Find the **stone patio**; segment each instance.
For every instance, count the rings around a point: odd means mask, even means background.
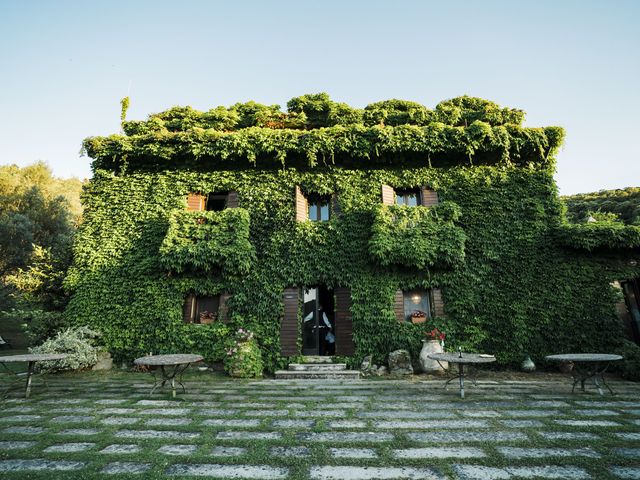
[[[37,386],[29,400],[12,396],[0,402],[0,478],[27,478],[36,472],[64,472],[64,478],[100,478],[139,474],[140,478],[199,477],[234,479],[316,479],[320,480],[411,479],[448,479],[471,480],[515,479],[640,479],[640,384],[611,381],[617,395],[598,396],[593,390],[571,394],[569,380],[558,376],[546,381],[483,381],[467,390],[467,398],[460,400],[455,389],[443,390],[441,380],[379,380],[348,382],[335,381],[225,381],[206,379],[187,382],[187,392],[170,401],[166,391],[149,396],[150,380],[138,374],[51,377],[48,390]]]

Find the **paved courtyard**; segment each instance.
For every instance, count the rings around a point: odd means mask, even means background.
[[[0,401],[0,478],[149,478],[304,479],[324,480],[363,479],[640,479],[640,384],[611,382],[618,394],[599,396],[594,390],[572,394],[568,378],[554,376],[549,380],[483,381],[467,390],[467,399],[460,400],[454,387],[445,392],[441,380],[366,380],[343,383],[332,381],[237,381],[214,379],[208,374],[190,377],[186,393],[173,400],[165,391],[149,396],[151,376],[116,372],[108,375],[82,374],[50,378],[48,390],[37,383],[29,400],[12,396]]]

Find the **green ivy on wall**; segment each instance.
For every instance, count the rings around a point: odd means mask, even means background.
[[[414,356],[419,352],[422,327],[397,321],[392,307],[397,289],[442,288],[447,316],[443,324],[448,346],[495,353],[500,363],[519,363],[526,352],[536,360],[559,350],[596,351],[614,347],[623,334],[613,306],[619,295],[610,282],[640,275],[640,268],[629,261],[637,253],[632,248],[601,256],[563,246],[556,233],[564,212],[553,180],[555,152],[564,134],[559,128],[521,128],[522,113],[468,97],[441,103],[434,111],[398,101],[381,102],[361,111],[332,102],[321,94],[290,103],[288,113],[255,104],[241,104],[204,113],[177,108],[138,123],[125,122],[127,135],[87,139],[85,146],[94,159],[94,176],[84,192],[85,214],[75,245],[75,259],[65,284],[74,293],[65,314],[76,323],[99,327],[110,351],[126,360],[148,352],[198,351],[211,360],[221,360],[226,340],[240,327],[253,331],[268,371],[286,362],[278,352],[284,288],[321,285],[350,288],[356,353],[349,361],[355,365],[368,353],[381,363],[392,349],[408,348]],[[232,267],[210,272],[205,268],[181,268],[197,262],[197,250],[168,253],[164,248],[197,237],[184,222],[185,199],[189,192],[237,191],[240,209],[208,224],[216,238],[211,260],[218,265],[230,260]],[[193,326],[182,322],[182,305],[187,294],[213,295],[228,292],[229,323]],[[295,222],[295,186],[307,193],[336,194],[341,208],[328,222]],[[430,210],[380,207],[382,184],[405,190],[428,185],[436,191],[442,204]],[[397,217],[412,217],[425,236],[408,248],[402,232],[394,232],[385,214],[393,211]],[[225,222],[248,234],[251,248],[242,240],[236,247],[224,231]],[[384,237],[400,243],[396,251],[382,241]],[[381,261],[384,249],[394,261]],[[222,255],[221,244],[232,247]]]

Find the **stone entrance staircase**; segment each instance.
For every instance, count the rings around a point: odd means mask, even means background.
[[[360,372],[356,370],[347,370],[345,363],[332,363],[331,357],[313,356],[308,356],[304,358],[304,363],[290,363],[287,370],[280,370],[275,372],[275,379],[287,380],[292,379],[333,379],[356,380],[360,378]]]

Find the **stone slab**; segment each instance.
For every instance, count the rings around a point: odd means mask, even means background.
[[[282,428],[312,428],[316,424],[316,420],[296,419],[279,419],[271,421],[271,427]]]
[[[96,435],[102,432],[101,430],[93,428],[74,428],[70,429],[66,429],[55,433],[58,435],[83,436],[89,436]]]
[[[451,447],[433,447],[431,448],[418,448],[400,449],[392,450],[391,453],[393,457],[401,459],[420,459],[443,458],[479,458],[487,456],[481,448],[467,447],[461,447],[457,448]]]
[[[500,468],[475,465],[454,465],[454,471],[456,472],[458,480],[500,480],[516,478],[533,479],[583,480],[592,478],[583,468],[572,466],[546,466],[524,467],[512,467]]]
[[[5,433],[15,434],[32,435],[38,435],[44,432],[46,430],[42,427],[26,426],[14,426],[12,427],[8,427],[2,430]]]
[[[39,415],[30,415],[26,414],[24,415],[14,415],[10,416],[0,417],[0,422],[5,423],[13,423],[30,422],[40,420],[43,418]]]
[[[377,458],[378,456],[374,449],[366,448],[330,448],[329,451],[330,455],[335,458],[347,458],[364,459],[368,459]]]
[[[48,453],[67,453],[80,452],[85,451],[95,446],[95,443],[87,442],[82,443],[66,443],[53,445],[48,447],[43,450],[43,452]]]
[[[437,470],[429,468],[395,467],[368,467],[346,466],[313,466],[310,470],[310,478],[314,480],[382,480],[399,479],[424,480],[446,480],[447,477],[443,475]]]
[[[111,407],[107,408],[105,408],[100,411],[101,414],[115,415],[119,415],[134,414],[138,413],[138,410],[133,408]]]
[[[166,475],[185,476],[207,476],[226,479],[244,479],[267,480],[276,480],[288,478],[289,469],[282,467],[278,467],[255,465],[233,465],[211,464],[174,464],[166,470]]]
[[[279,432],[262,432],[240,431],[226,431],[222,432],[218,432],[215,438],[219,440],[279,440],[283,435]]]
[[[604,420],[555,420],[554,422],[557,424],[567,426],[592,427],[615,427],[620,426],[619,422]]]
[[[536,433],[545,439],[550,440],[600,440],[601,437],[595,434],[587,432],[542,432],[538,431]]]
[[[612,449],[615,454],[623,457],[630,458],[639,459],[640,457],[640,448],[616,448]]]
[[[272,447],[270,450],[270,455],[276,457],[292,457],[297,458],[302,457],[306,457],[310,456],[310,452],[309,448],[301,446],[302,447]]]
[[[125,462],[113,462],[104,466],[100,473],[111,474],[141,474],[147,472],[151,468],[151,464],[147,463]]]
[[[487,428],[490,426],[487,420],[436,420],[414,421],[382,421],[374,422],[373,424],[375,428],[384,429],[458,429],[481,428]]]
[[[289,410],[281,409],[272,409],[270,410],[249,410],[242,413],[243,415],[251,417],[281,417],[289,415]]]
[[[360,428],[367,428],[367,422],[360,420],[335,420],[333,421],[328,421],[327,424],[329,428],[336,429],[340,429],[347,428],[345,429]]]
[[[0,441],[0,450],[10,450],[27,449],[34,446],[39,442],[33,441]]]
[[[141,451],[141,446],[136,444],[114,444],[110,445],[99,451],[99,453],[110,454],[130,454],[137,453]]]
[[[64,471],[77,470],[81,469],[85,466],[85,462],[72,461],[37,459],[12,459],[10,460],[0,460],[0,472],[40,471],[42,470],[49,471]]]
[[[419,442],[448,443],[479,442],[495,443],[502,442],[525,441],[530,440],[526,433],[515,431],[439,431],[414,432],[409,432],[405,434],[410,440]]]
[[[161,408],[159,409],[144,409],[138,410],[138,414],[143,415],[173,416],[183,416],[189,414],[191,411],[191,409],[185,408]]]
[[[140,420],[140,418],[134,417],[107,417],[100,420],[100,424],[101,423],[105,425],[132,425],[138,423]]]
[[[614,475],[623,480],[640,480],[640,467],[630,467],[614,466],[609,469]]]
[[[524,419],[522,420],[499,420],[500,423],[506,427],[511,428],[523,428],[540,427],[545,424],[539,420],[528,420]]]
[[[59,423],[63,424],[70,423],[89,423],[94,421],[96,419],[92,416],[74,416],[68,415],[66,416],[60,416],[54,417],[50,419],[50,423]]]
[[[207,419],[202,421],[202,425],[209,426],[224,427],[243,428],[247,428],[256,427],[260,425],[261,421],[257,419]]]
[[[297,438],[301,440],[316,442],[360,442],[377,443],[390,441],[394,439],[394,435],[386,432],[306,432],[304,433],[298,433]]]
[[[413,411],[391,410],[389,411],[375,411],[357,412],[356,416],[362,418],[375,418],[398,419],[430,419],[434,418],[436,419],[455,418],[456,416],[453,412],[443,411]]]
[[[640,432],[618,432],[614,434],[619,438],[623,439],[624,440],[631,440],[633,441],[640,440]]]
[[[200,432],[184,432],[161,430],[120,430],[114,433],[114,436],[120,438],[156,439],[170,438],[175,439],[194,439],[200,437]]]
[[[594,458],[599,458],[602,456],[590,448],[533,448],[529,447],[525,448],[513,447],[497,447],[498,452],[507,458],[515,459],[532,458],[565,457],[572,457],[576,456]]]
[[[343,410],[310,410],[306,411],[303,410],[299,411],[294,411],[293,416],[302,418],[317,417],[323,418],[327,417],[332,418],[341,418],[346,416],[346,412]]]
[[[247,448],[241,447],[229,447],[219,446],[215,447],[211,453],[212,456],[230,457],[239,456],[243,455],[247,453]]]
[[[193,454],[198,448],[198,445],[175,444],[173,445],[165,445],[159,448],[157,451],[162,454],[174,456],[187,455]]]
[[[154,426],[182,426],[191,424],[192,420],[189,418],[158,418],[156,419],[149,419],[145,421],[145,425]]]

